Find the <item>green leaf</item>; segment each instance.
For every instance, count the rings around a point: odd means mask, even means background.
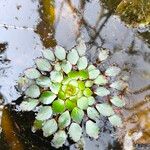
[[[109,117],[108,119],[113,126],[115,126],[120,127],[122,124],[122,120],[119,116],[115,114],[115,115]]]
[[[79,73],[76,71],[72,71],[68,73],[68,77],[74,79],[78,79],[79,77]]]
[[[55,48],[55,52],[54,52],[56,57],[60,60],[64,60],[66,57],[66,52],[64,48],[60,46],[56,46]]]
[[[70,116],[69,111],[64,111],[66,112],[62,113],[58,119],[58,125],[61,129],[66,127],[70,125],[71,121],[71,117]]]
[[[84,97],[79,98],[77,101],[77,106],[81,109],[82,109],[86,110],[88,107],[88,99],[87,98],[83,96]]]
[[[66,85],[73,79],[65,76],[62,82],[62,84]]]
[[[86,51],[86,47],[85,42],[84,40],[80,38],[79,40],[78,38],[78,46],[77,44],[76,48],[79,54],[79,56],[81,56],[85,55]]]
[[[108,81],[105,76],[101,75],[99,75],[94,81],[95,84],[100,85],[104,85],[108,83]]]
[[[98,87],[95,92],[96,95],[97,93],[97,95],[102,97],[105,96],[109,95],[110,93],[111,92],[107,89],[103,87]]]
[[[71,114],[71,118],[74,119],[72,120],[78,123],[79,124],[80,124],[84,116],[84,114],[83,110],[80,109],[76,107],[72,110]]]
[[[94,82],[90,80],[87,80],[85,83],[85,87],[92,87]]]
[[[49,62],[48,61],[48,60],[41,58],[37,58],[35,61],[35,62],[37,66],[40,71],[51,71],[51,67],[52,68]]]
[[[97,124],[90,120],[89,119],[86,123],[86,133],[91,137],[97,139],[99,135],[99,128]]]
[[[37,130],[42,129],[44,122],[44,121],[39,120],[35,120],[33,126],[32,127],[32,131],[34,134]]]
[[[55,61],[55,57],[53,51],[51,50],[43,50],[42,52],[44,57],[49,60],[51,61]]]
[[[125,106],[125,101],[123,100],[118,96],[115,96],[110,99],[111,103],[118,107],[121,107]]]
[[[57,83],[57,82],[60,83],[63,79],[63,74],[61,72],[55,71],[51,71],[50,76],[52,82]]]
[[[105,75],[112,77],[116,76],[120,73],[121,69],[120,68],[115,66],[113,66],[109,67],[105,72]]]
[[[78,52],[74,49],[73,49],[68,53],[67,57],[68,61],[73,65],[75,65],[77,62],[79,58]]]
[[[128,84],[125,82],[121,80],[120,80],[113,82],[110,86],[110,87],[115,89],[121,91],[128,87]]]
[[[57,96],[53,93],[50,91],[45,91],[41,94],[40,99],[40,101],[44,104],[51,104]]]
[[[88,97],[88,105],[91,106],[94,104],[95,104],[95,100],[93,96],[89,96],[91,97]]]
[[[65,133],[66,132],[61,130],[59,131],[58,132],[54,134],[54,136],[52,140],[52,146],[56,148],[58,148],[62,147],[65,142],[67,138],[67,134]]]
[[[54,94],[58,94],[59,90],[60,90],[61,84],[59,83],[53,83],[50,85],[50,89]]]
[[[90,70],[89,73],[89,79],[93,79],[92,80],[97,78],[100,73],[101,72],[97,69],[92,69],[94,70]]]
[[[60,99],[61,99],[65,100],[66,99],[66,95],[64,91],[63,90],[59,90],[58,97]]]
[[[32,98],[36,98],[39,97],[40,93],[40,90],[38,86],[36,85],[31,85],[30,88],[29,86],[25,92],[25,95]]]
[[[65,103],[66,109],[70,110],[70,111],[74,109],[75,106],[76,108],[76,104],[72,101],[70,100],[66,100]]]
[[[105,49],[106,50],[102,49],[101,49],[99,53],[99,57],[98,55],[100,61],[103,61],[107,59],[109,55],[109,51]]]
[[[72,123],[70,126],[69,131],[69,135],[71,139],[75,142],[78,142],[80,139],[82,135],[82,128],[76,123]]]
[[[87,114],[89,118],[96,121],[100,116],[96,109],[93,107],[88,107],[87,110]]]
[[[80,70],[79,73],[79,79],[81,80],[85,80],[89,78],[89,75],[87,70]]]
[[[30,69],[25,70],[25,72],[24,72],[27,78],[31,79],[35,79],[40,77],[41,75],[39,71],[37,69],[33,68],[28,68]]]
[[[78,83],[77,80],[73,79],[71,81],[70,79],[69,85],[71,85],[75,87],[78,87]]]
[[[83,93],[86,97],[90,97],[93,93],[90,88],[85,88],[85,91],[84,89]]]
[[[63,71],[67,74],[71,71],[72,67],[71,63],[68,61],[63,61],[61,66]]]
[[[43,132],[43,136],[47,137],[50,136],[56,132],[58,128],[57,123],[55,120],[56,119],[52,119],[47,121],[46,122],[43,126],[42,128]]]
[[[101,114],[104,116],[110,116],[114,114],[114,110],[113,109],[109,104],[103,103],[102,104],[98,104],[97,103],[96,108],[99,112]]]
[[[36,116],[36,119],[39,120],[43,121],[49,119],[52,115],[52,108],[49,106],[43,106],[43,108],[42,106]]]
[[[55,100],[52,104],[52,108],[55,113],[61,113],[65,111],[65,105],[63,100],[59,99],[57,100]]]
[[[77,66],[79,70],[81,70],[86,69],[86,68],[88,64],[87,58],[84,56],[82,57],[80,57],[77,63]]]
[[[21,110],[24,111],[30,111],[36,108],[36,107],[39,103],[40,102],[36,99],[34,99],[28,98],[27,101],[23,101],[20,105]]]
[[[40,86],[41,87],[50,87],[51,83],[52,85],[50,78],[45,76],[41,76],[40,78],[36,79],[36,84]]]

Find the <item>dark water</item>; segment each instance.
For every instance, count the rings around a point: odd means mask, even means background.
[[[20,97],[15,88],[16,82],[21,73],[27,68],[33,65],[35,58],[41,55],[41,50],[49,47],[53,47],[57,44],[69,49],[75,45],[76,45],[76,40],[79,36],[83,36],[88,46],[88,55],[92,62],[97,54],[97,49],[100,47],[111,49],[111,58],[108,63],[118,63],[120,67],[130,75],[129,83],[130,87],[127,93],[127,108],[124,112],[124,116],[127,117],[136,114],[139,118],[135,125],[134,129],[138,130],[141,115],[139,112],[144,111],[146,109],[150,110],[149,103],[143,100],[149,99],[150,91],[150,64],[150,30],[148,27],[143,29],[132,28],[127,27],[125,23],[120,20],[119,17],[114,15],[114,7],[112,4],[108,6],[104,6],[101,1],[97,0],[86,1],[76,0],[12,0],[0,0],[0,91],[5,100],[5,103],[11,103]],[[30,149],[37,150],[41,149],[46,150],[51,149],[48,139],[44,140],[40,134],[35,135],[30,132],[30,120],[32,120],[32,114],[18,114],[10,109],[4,111],[4,116],[8,119],[2,124],[10,126],[8,133],[10,134],[3,133],[0,140],[0,150],[6,150],[14,144],[13,149]],[[106,120],[101,120],[101,132],[100,137],[97,141],[86,138],[86,142],[85,149],[90,150],[108,150],[112,149],[117,150],[123,149],[115,137],[115,129],[112,128]],[[74,149],[74,145],[69,146],[63,149]],[[130,124],[126,126],[126,130],[131,129]],[[148,144],[149,140],[143,143]],[[140,150],[140,146],[136,148]]]

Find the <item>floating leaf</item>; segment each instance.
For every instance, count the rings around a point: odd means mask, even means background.
[[[51,51],[53,50],[43,50],[42,52],[44,57],[49,60],[51,61],[55,61],[55,57],[53,52]]]
[[[121,97],[115,96],[110,99],[111,103],[118,107],[122,107],[125,106],[125,101],[120,98]]]
[[[123,90],[127,87],[128,87],[128,84],[121,80],[117,81],[116,81],[111,84],[110,87],[115,89],[118,90],[122,91]]]
[[[95,102],[95,100],[93,96],[89,96],[91,97],[88,97],[88,105],[90,106],[94,104]]]
[[[69,61],[63,61],[62,65],[61,66],[63,71],[67,74],[71,71],[72,67],[72,66]]]
[[[59,62],[56,62],[54,66],[54,70],[59,71],[57,72],[61,71],[62,67],[61,69],[61,66]]]
[[[93,107],[88,107],[87,110],[87,114],[89,118],[96,121],[99,117],[100,116],[96,109]]]
[[[86,68],[88,64],[87,58],[84,56],[80,58],[79,59],[77,63],[77,66],[79,70],[81,70],[86,69]]]
[[[70,116],[69,111],[64,111],[66,112],[62,113],[58,119],[58,124],[60,128],[64,128],[70,125],[71,121],[71,117]]]
[[[80,90],[84,90],[85,89],[85,85],[84,81],[78,81],[78,87]]]
[[[104,116],[110,116],[114,114],[114,110],[113,109],[109,104],[104,103],[102,104],[98,104],[97,103],[96,108],[99,112],[101,114]]]
[[[92,69],[94,70],[90,70],[89,73],[89,79],[96,79],[100,73],[101,72],[97,69]]]
[[[64,48],[60,46],[56,46],[55,49],[55,56],[60,60],[64,60],[66,56],[66,52]]]
[[[52,82],[56,83],[56,82],[60,83],[63,79],[63,74],[61,72],[55,71],[51,71],[50,76]]]
[[[55,100],[52,104],[52,108],[55,113],[61,113],[65,111],[65,105],[63,100],[59,99],[57,100]]]
[[[39,97],[40,93],[40,90],[38,86],[36,85],[31,85],[30,88],[29,86],[25,92],[25,95],[32,98],[36,98]]]
[[[83,110],[80,109],[76,107],[72,110],[71,114],[71,118],[74,119],[72,120],[80,124],[84,116],[84,114]]]
[[[91,96],[93,93],[90,88],[85,88],[83,92],[83,94],[87,97]]]
[[[75,86],[73,87],[78,87],[78,81],[73,79],[73,81],[72,79],[69,83],[69,85]]]
[[[35,120],[33,126],[32,127],[32,131],[34,134],[37,130],[42,129],[44,122],[44,121],[39,120]]]
[[[41,87],[50,87],[51,83],[52,85],[50,78],[45,76],[41,76],[40,78],[36,79],[36,84],[40,86]]]
[[[88,80],[85,82],[85,86],[88,87],[92,87],[94,82],[90,80]]]
[[[33,68],[28,68],[30,69],[25,70],[24,74],[25,74],[27,78],[31,79],[35,79],[40,77],[41,75],[39,71],[37,69]]]
[[[100,85],[104,85],[108,83],[108,81],[105,76],[101,75],[99,75],[94,81],[95,84]]]
[[[43,106],[43,108],[42,106],[36,116],[36,119],[39,120],[43,121],[49,119],[52,115],[52,108],[49,106]]]
[[[72,123],[70,126],[69,131],[69,135],[74,142],[78,142],[80,139],[82,135],[82,128],[76,123]]]
[[[88,71],[90,71],[96,69],[96,67],[95,66],[91,64],[91,65],[88,66]]]
[[[120,68],[115,66],[113,66],[109,67],[105,72],[105,76],[106,75],[111,77],[116,76],[120,73],[121,69]]]
[[[59,83],[53,83],[50,85],[50,89],[54,94],[58,94],[59,90],[60,90],[61,84]]]
[[[76,104],[72,101],[70,100],[66,100],[65,103],[66,109],[70,110],[70,111],[74,109],[75,106],[76,108]]]
[[[76,71],[71,71],[70,73],[69,71],[68,77],[74,79],[78,79],[79,77],[79,73]]]
[[[45,91],[41,94],[40,99],[40,101],[44,104],[51,104],[57,96],[53,93],[50,91]]]
[[[87,70],[80,70],[79,72],[79,76],[80,80],[85,80],[89,78],[89,75]]]
[[[68,53],[67,57],[68,61],[73,65],[75,65],[77,62],[79,58],[78,52],[74,49],[73,49]]]
[[[99,134],[99,128],[97,124],[90,120],[89,119],[86,123],[86,133],[91,137],[97,139]]]
[[[86,51],[86,47],[85,42],[84,40],[80,38],[79,40],[78,38],[78,42],[79,42],[76,48],[79,54],[79,56],[81,56],[85,55]]]
[[[107,50],[105,50],[101,49],[99,53],[99,57],[98,55],[100,61],[102,61],[106,60],[109,55],[109,51]]]
[[[47,121],[46,122],[43,126],[42,128],[43,132],[43,135],[46,137],[50,136],[56,132],[58,128],[57,123],[55,120],[56,119],[52,119]]]
[[[82,109],[86,110],[88,107],[88,99],[87,98],[83,96],[82,98],[81,96],[81,98],[77,100],[77,106],[81,109]]]
[[[107,89],[103,87],[98,87],[95,92],[96,95],[97,93],[97,95],[102,97],[105,96],[109,95],[110,93],[111,92]]]
[[[58,131],[58,132],[54,134],[54,136],[52,140],[52,146],[56,147],[54,148],[58,148],[62,147],[65,142],[67,138],[67,133],[66,135],[65,131],[60,131],[62,130]]]
[[[49,62],[48,61],[48,60],[41,58],[37,58],[35,61],[36,64],[39,70],[44,71],[51,71],[51,67],[52,68]]]
[[[122,124],[122,120],[119,116],[115,114],[116,115],[111,116],[108,118],[111,124],[114,126],[120,127]]]
[[[36,99],[34,99],[28,98],[27,101],[23,101],[20,105],[21,110],[24,111],[30,111],[36,108],[36,107],[39,103],[40,102]]]
[[[63,90],[59,90],[58,97],[60,99],[61,99],[65,100],[66,99],[66,95],[64,91]]]

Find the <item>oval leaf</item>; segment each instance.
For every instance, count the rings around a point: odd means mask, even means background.
[[[83,39],[79,38],[78,41],[78,46],[77,44],[76,48],[79,54],[79,56],[81,56],[85,55],[86,51],[86,47],[85,42]]]
[[[115,66],[113,66],[109,67],[105,72],[105,76],[106,75],[111,77],[116,76],[120,73],[121,69],[120,68]]]
[[[88,117],[91,119],[96,121],[100,116],[96,109],[93,107],[88,107],[87,112]]]
[[[99,57],[98,55],[100,61],[103,61],[107,59],[109,55],[109,51],[107,50],[105,50],[101,49],[99,53]]]
[[[65,111],[65,104],[63,100],[57,99],[59,100],[55,100],[52,104],[52,108],[55,113],[61,113]]]
[[[122,120],[119,116],[115,114],[115,115],[109,117],[108,119],[113,126],[115,126],[120,127],[122,124]]]
[[[121,80],[117,81],[116,81],[111,84],[110,87],[115,89],[121,91],[128,87],[128,84],[125,82]]]
[[[86,97],[90,97],[93,93],[90,88],[85,88],[83,92],[83,93]]]
[[[78,52],[74,49],[73,49],[68,53],[67,57],[68,61],[73,65],[75,65],[77,62],[79,58]]]
[[[36,84],[40,86],[41,87],[50,87],[51,83],[52,85],[50,78],[45,76],[41,76],[40,78],[36,79]]]
[[[54,94],[58,94],[59,90],[60,90],[61,84],[59,83],[54,83],[50,85],[50,89]]]
[[[104,85],[108,83],[108,81],[105,76],[101,75],[99,75],[94,81],[95,84],[100,85]]]
[[[111,92],[107,89],[103,87],[98,87],[95,92],[96,95],[97,93],[97,95],[102,97],[105,96],[109,95],[110,93]]]
[[[77,63],[77,66],[79,70],[81,70],[86,69],[86,68],[88,64],[87,58],[84,56],[80,58],[79,59]]]
[[[40,93],[40,90],[38,86],[36,85],[31,85],[30,88],[29,86],[25,92],[25,95],[32,98],[36,98],[39,97]]]
[[[44,57],[49,60],[51,61],[55,61],[55,57],[53,52],[51,51],[53,50],[43,50],[42,52]]]
[[[93,96],[89,96],[91,97],[88,97],[88,105],[91,106],[94,104],[95,104],[95,100]]]
[[[69,61],[63,61],[63,63],[61,65],[63,71],[67,74],[71,71],[72,67],[72,66]]]
[[[55,71],[51,71],[50,76],[52,82],[56,83],[56,82],[60,83],[63,79],[63,74],[61,72]]]
[[[60,46],[56,46],[55,49],[55,56],[60,60],[64,60],[66,57],[66,52],[64,48]]]
[[[77,106],[81,109],[82,109],[86,110],[88,107],[88,99],[87,98],[83,96],[82,98],[81,96],[81,98],[77,100]]]
[[[24,72],[27,78],[31,79],[35,79],[40,77],[41,75],[39,71],[37,69],[33,68],[28,68],[30,69],[25,70],[25,72]]]
[[[118,96],[115,96],[110,99],[111,103],[118,107],[121,107],[125,106],[125,101],[123,100]]]
[[[89,73],[89,79],[93,79],[92,80],[97,78],[100,73],[101,72],[97,69],[92,69],[94,70],[90,70]]]

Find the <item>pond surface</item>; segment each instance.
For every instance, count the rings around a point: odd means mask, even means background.
[[[105,119],[101,120],[101,131],[100,138],[97,140],[86,139],[85,149],[102,150],[107,150],[111,149],[118,150],[122,149],[117,139],[118,135],[120,140],[123,133],[129,130],[143,131],[144,135],[138,143],[141,144],[150,144],[150,125],[148,125],[150,118],[150,106],[149,104],[150,96],[150,31],[149,27],[140,29],[127,27],[125,23],[121,21],[119,17],[114,15],[113,11],[106,6],[99,0],[86,1],[72,0],[12,0],[1,0],[0,3],[0,92],[3,97],[5,104],[12,103],[20,97],[20,95],[16,90],[15,86],[18,78],[25,69],[31,67],[34,63],[34,59],[41,56],[41,50],[47,48],[53,47],[57,44],[62,46],[68,50],[76,45],[76,40],[79,36],[83,36],[88,48],[88,58],[94,61],[97,54],[97,49],[102,47],[110,49],[111,53],[111,58],[108,63],[117,63],[130,76],[129,81],[129,89],[127,92],[126,101],[127,105],[123,112],[124,117],[126,121],[124,130],[115,132],[115,131]],[[27,122],[32,120],[32,115],[16,113],[10,109],[4,110],[3,125],[3,131],[0,140],[0,150],[8,150],[9,148],[14,150],[29,149],[37,150],[41,149],[46,150],[52,149],[48,140],[44,141],[40,134],[36,135],[31,134],[29,124],[22,126],[22,122]],[[76,149],[73,144],[69,147],[65,147],[62,149]],[[135,117],[137,117],[136,121],[132,122]],[[140,145],[137,149],[143,149]],[[131,122],[127,120],[132,120]]]

